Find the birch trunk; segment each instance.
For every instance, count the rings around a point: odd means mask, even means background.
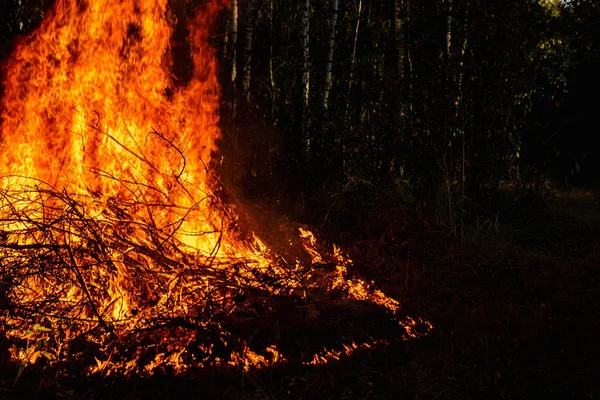
[[[447,18],[446,40],[446,45],[447,59],[450,60],[451,53],[452,35],[452,24],[453,16],[452,18],[453,7],[452,0],[448,0],[449,4],[449,10]]]
[[[359,0],[357,18],[352,56],[351,58],[349,83],[348,86],[346,107],[345,116],[345,120],[348,121],[350,98],[351,92],[354,76],[354,69],[356,58],[356,53],[358,36],[359,32],[360,22],[362,10],[362,0]]]
[[[331,4],[332,8],[331,24],[330,28],[328,44],[328,57],[326,67],[326,78],[323,96],[323,108],[327,113],[328,109],[328,103],[329,97],[332,87],[332,73],[333,61],[335,42],[336,30],[336,26],[338,15],[338,0],[332,0]]]
[[[456,103],[456,112],[457,120],[460,115],[460,119],[462,134],[462,155],[461,188],[461,199],[464,199],[465,193],[466,178],[466,173],[465,169],[466,165],[466,138],[464,113],[460,114],[464,108],[463,101],[464,103],[463,82],[465,71],[464,64],[466,52],[468,44],[468,29],[469,3],[467,0],[467,10],[465,14],[464,27],[464,39],[461,47],[460,64],[460,70],[458,82],[458,89],[459,97]]]
[[[236,91],[237,69],[237,53],[236,49],[237,45],[238,23],[238,4],[237,0],[231,0],[231,14],[232,12],[230,27],[230,35],[231,63],[231,77],[232,99],[232,124],[233,126],[236,116],[237,107],[236,100]]]
[[[245,23],[246,23],[244,35],[244,47],[243,82],[242,87],[245,100],[249,102],[250,96],[251,72],[253,28],[254,0],[247,0],[246,19]]]
[[[408,75],[409,91],[408,118],[410,126],[412,127],[413,101],[413,84],[412,80],[413,74],[413,67],[411,50],[411,46],[406,46],[406,57],[408,64]],[[406,19],[409,27],[411,26],[411,21],[410,17],[411,15],[410,0],[406,0],[406,11],[407,15]],[[412,38],[407,38],[407,43],[410,43]]]
[[[269,74],[271,94],[271,117],[273,121],[275,116],[276,91],[274,74],[273,61],[273,47],[274,35],[273,22],[274,4],[274,0],[270,0],[269,5],[269,30],[270,34],[269,53]]]
[[[301,10],[301,21],[302,27],[301,32],[301,44],[303,49],[302,66],[302,78],[301,82],[302,88],[302,94],[305,104],[305,109],[308,105],[309,89],[309,22],[310,0],[304,0]]]
[[[402,10],[402,0],[394,0],[394,31],[395,35],[396,45],[398,49],[398,57],[396,69],[396,72],[398,79],[402,80],[403,76],[404,48],[403,32],[402,19],[400,15]]]
[[[303,50],[302,63],[301,88],[302,92],[302,99],[303,103],[302,108],[301,122],[302,138],[306,147],[306,152],[310,152],[310,142],[307,136],[308,98],[309,100],[309,22],[310,0],[304,0],[301,6],[300,12],[301,18],[301,45]]]

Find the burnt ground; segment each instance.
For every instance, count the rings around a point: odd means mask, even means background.
[[[0,366],[0,398],[81,399],[121,398],[126,399],[158,398],[273,399],[398,399],[527,399],[553,397],[581,399],[600,397],[600,375],[595,355],[600,353],[600,199],[596,190],[579,189],[558,192],[542,206],[518,216],[484,220],[469,227],[468,232],[459,240],[446,229],[427,223],[418,229],[408,228],[403,217],[377,234],[339,237],[353,257],[359,272],[373,280],[388,294],[400,300],[407,315],[425,318],[435,326],[428,336],[404,341],[402,333],[392,327],[385,313],[362,304],[336,304],[325,302],[313,306],[290,304],[283,299],[277,313],[252,323],[256,338],[276,335],[299,355],[350,340],[360,341],[370,337],[385,339],[385,343],[356,351],[350,356],[318,366],[303,365],[297,359],[288,364],[254,372],[226,371],[193,372],[189,376],[175,377],[162,371],[149,378],[124,379],[117,377],[84,379],[57,376],[49,364],[26,368],[14,385],[18,367],[2,362]]]

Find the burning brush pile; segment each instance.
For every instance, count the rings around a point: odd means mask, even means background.
[[[171,73],[171,43],[173,19],[165,0],[92,0],[85,2],[58,0],[39,29],[20,41],[4,66],[0,134],[0,333],[8,339],[10,358],[24,367],[42,358],[57,366],[75,362],[88,374],[145,374],[160,368],[179,373],[195,367],[229,367],[256,368],[293,361],[317,364],[372,344],[338,343],[337,348],[300,356],[275,342],[251,341],[253,323],[275,311],[326,303],[368,304],[381,310],[398,329],[398,335],[415,336],[421,323],[398,316],[399,304],[359,277],[350,277],[351,262],[337,247],[325,252],[310,231],[299,229],[295,237],[284,238],[290,245],[289,251],[273,250],[251,232],[240,230],[234,208],[223,203],[215,173],[217,163],[211,158],[219,138],[218,119],[219,88],[214,54],[208,43],[210,22],[220,5],[205,4],[188,26],[194,74],[188,82],[176,82]]]

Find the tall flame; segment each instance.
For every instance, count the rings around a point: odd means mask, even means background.
[[[0,176],[11,176],[2,182],[4,188],[33,183],[29,178],[35,178],[54,187],[83,195],[101,194],[106,198],[127,199],[135,204],[168,203],[179,209],[201,208],[206,212],[206,198],[212,195],[207,174],[211,154],[220,135],[217,110],[219,95],[215,57],[208,43],[208,19],[217,5],[212,5],[189,25],[194,68],[191,80],[178,86],[171,71],[172,29],[168,22],[167,0],[120,1],[98,0],[86,2],[59,0],[36,32],[19,43],[5,67],[4,90],[1,106],[2,113],[0,153]],[[190,231],[211,231],[219,222],[212,213],[198,212]],[[215,243],[203,238],[203,242],[192,243],[209,251]],[[172,216],[162,216],[165,226],[177,218]]]

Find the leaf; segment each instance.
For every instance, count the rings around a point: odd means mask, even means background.
[[[19,378],[23,372],[27,365],[27,363],[23,363],[20,367],[17,373],[14,383],[15,386]]]
[[[46,344],[47,340],[45,339],[37,342],[35,348],[36,351],[40,350],[46,346]]]
[[[28,360],[30,364],[35,364],[35,363],[39,357],[40,357],[41,353],[40,351],[34,351],[36,352],[32,353]]]
[[[44,327],[39,324],[35,324],[33,328],[34,331],[49,332],[53,331],[49,328]]]
[[[48,360],[50,361],[54,361],[56,360],[56,356],[53,353],[45,351],[40,351],[40,354]]]

